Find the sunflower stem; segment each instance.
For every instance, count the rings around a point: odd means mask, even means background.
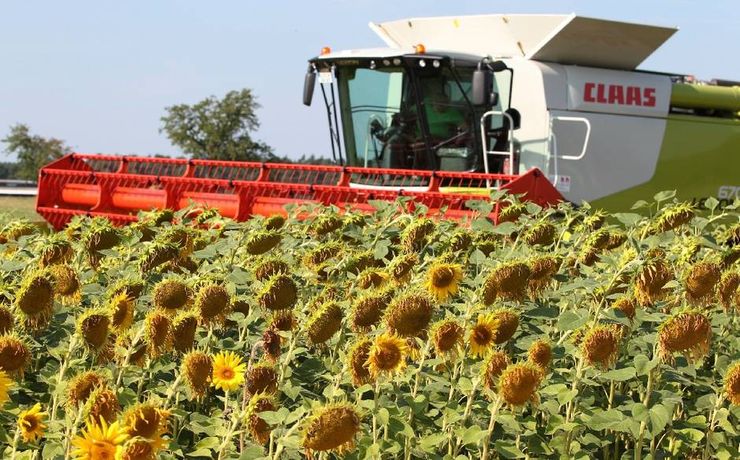
[[[642,447],[647,426],[647,420],[643,420],[641,423],[637,442],[635,446],[634,456],[635,460],[642,460]],[[654,376],[658,366],[655,367],[648,372],[648,378],[646,390],[643,400],[643,404],[649,412],[650,406],[650,397],[652,392],[654,381]]]
[[[20,434],[20,427],[16,426],[16,428],[14,436],[12,443],[12,449],[10,458],[13,460],[16,458],[16,454],[17,446],[19,440]]]
[[[373,444],[376,444],[378,439],[377,434],[377,412],[378,398],[380,390],[380,381],[376,379],[373,400],[374,403],[373,408],[373,416],[372,420],[373,434]]]
[[[430,347],[430,341],[427,340],[422,350],[418,370],[416,373],[414,385],[411,395],[413,401],[415,399],[418,393],[419,383],[420,383],[422,370]],[[408,460],[411,458],[411,441],[410,437],[406,437],[404,450],[405,454],[405,459]],[[408,420],[409,425],[412,424],[414,416],[413,408],[410,409]],[[387,439],[387,424],[385,427],[385,436]]]
[[[490,413],[489,423],[486,435],[483,446],[481,460],[488,460],[490,453],[490,445],[492,436],[495,426],[497,415],[503,403],[503,399],[497,395],[496,399],[493,404]],[[517,436],[517,442],[519,439]]]
[[[133,348],[138,342],[143,334],[145,330],[146,325],[144,323],[139,329],[129,345],[126,349],[126,355],[123,363],[117,370],[116,387],[120,387],[121,382],[124,374],[125,369],[128,367],[132,353]]]
[[[722,406],[723,399],[721,395],[716,395],[716,401],[714,406],[710,414],[709,422],[708,431],[705,437],[705,445],[702,458],[704,460],[708,460],[710,457],[710,438],[713,433],[714,428],[716,423],[716,417],[718,409]]]
[[[478,384],[477,380],[474,380],[472,389],[468,396],[466,405],[464,413],[461,422],[462,426],[464,427],[470,415],[477,390],[477,386]],[[456,456],[462,446],[462,438],[459,438],[455,444],[454,455],[452,456]]]
[[[65,460],[70,458],[72,442],[76,435],[77,431],[78,424],[80,423],[84,409],[84,405],[80,405],[77,409],[75,413],[75,419],[73,423],[68,426],[66,438],[65,443]]]
[[[178,371],[178,374],[176,378],[173,382],[168,389],[166,394],[166,398],[163,404],[163,409],[167,409],[169,407],[169,403],[175,393],[175,391],[182,379],[182,373]]]
[[[57,387],[62,381],[68,365],[70,356],[72,355],[75,350],[77,341],[77,335],[73,334],[70,340],[69,346],[67,352],[63,358],[60,366],[59,373],[57,377],[56,383]],[[56,413],[58,405],[58,396],[59,392],[56,391],[52,399],[51,409],[50,414],[50,420],[54,420]]]
[[[230,414],[230,419],[229,426],[225,435],[219,448],[218,460],[223,459],[227,447],[231,442],[234,436],[240,420],[241,416],[241,412],[236,410]],[[225,390],[224,407],[224,413],[228,408],[229,396],[229,392]]]

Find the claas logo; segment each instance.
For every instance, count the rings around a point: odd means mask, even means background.
[[[619,105],[632,106],[655,107],[656,103],[656,89],[652,87],[629,86],[625,86],[617,84],[609,84],[590,82],[586,82],[584,86],[583,98],[584,102],[593,103]]]

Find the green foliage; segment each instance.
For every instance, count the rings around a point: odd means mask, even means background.
[[[221,99],[212,96],[192,105],[180,104],[165,108],[167,114],[161,118],[163,124],[161,131],[165,132],[172,143],[194,158],[219,160],[254,161],[273,161],[277,158],[269,146],[252,138],[252,133],[259,128],[259,121],[256,112],[260,107],[250,89],[229,92]]]
[[[16,124],[10,128],[10,133],[2,140],[6,145],[5,151],[9,154],[14,154],[18,157],[17,166],[15,173],[15,177],[19,179],[36,180],[38,176],[39,169],[46,164],[72,151],[62,140],[54,138],[46,138],[39,135],[35,135],[30,132],[30,128],[24,124]]]
[[[375,213],[363,217],[320,206],[295,206],[281,228],[270,230],[281,237],[263,253],[250,253],[247,241],[264,230],[265,218],[235,223],[207,211],[191,221],[189,210],[176,211],[167,220],[141,219],[138,225],[117,229],[115,243],[97,251],[95,264],[91,263],[87,235],[105,225],[100,219],[78,218],[62,233],[53,236],[21,222],[0,227],[0,306],[13,307],[24,280],[37,269],[42,249],[53,239],[67,239],[73,248],[70,264],[81,279],[79,297],[57,298],[47,326],[31,329],[17,319],[14,333],[29,345],[31,359],[24,376],[15,376],[9,399],[0,409],[0,452],[10,458],[17,414],[39,401],[50,414],[42,443],[17,442],[17,458],[63,458],[70,437],[83,428],[83,420],[66,401],[72,377],[90,369],[104,374],[124,411],[145,400],[168,407],[172,415],[159,458],[245,458],[298,459],[310,454],[315,458],[476,458],[738,458],[740,408],[723,382],[740,355],[737,294],[726,309],[719,301],[719,288],[697,306],[687,295],[686,274],[698,260],[722,260],[733,242],[721,237],[739,220],[735,210],[716,215],[712,223],[699,216],[656,234],[653,218],[631,214],[608,216],[601,229],[626,235],[629,242],[618,247],[600,247],[593,263],[583,264],[578,257],[594,230],[574,223],[593,220],[594,212],[563,205],[556,210],[531,207],[515,221],[497,225],[485,218],[466,224],[442,219],[428,221],[423,245],[402,245],[402,237],[422,221],[424,214],[398,214],[399,204],[377,201]],[[166,312],[153,306],[154,286],[167,279],[181,279],[194,294],[209,284],[222,286],[242,308],[221,312],[198,324],[192,342],[198,350],[211,356],[231,350],[252,370],[260,367],[270,380],[267,408],[255,414],[247,410],[257,398],[239,390],[227,392],[210,386],[196,402],[183,375],[184,356],[165,345],[137,360],[127,358],[142,345],[131,339],[140,333],[146,350],[152,312],[179,317],[183,312]],[[402,341],[409,349],[396,371],[363,378],[364,360],[353,361],[356,343],[374,343],[388,332],[388,308],[373,325],[358,329],[352,322],[358,300],[381,292],[391,300],[419,290],[430,290],[430,268],[441,260],[463,267],[459,289],[445,301],[434,303],[432,322],[454,320],[463,332],[455,349],[440,352],[434,327]],[[79,322],[88,310],[109,306],[115,289],[140,278],[144,288],[131,299],[135,309],[130,329],[118,337],[104,356],[81,346]],[[524,298],[499,298],[489,307],[482,305],[483,288],[491,273],[515,260],[534,266],[545,258],[558,261],[550,279],[529,279]],[[686,307],[699,308],[710,322],[711,340],[693,350],[662,350],[661,325]],[[664,259],[672,278],[657,301],[637,306],[632,318],[613,308],[618,299],[634,295],[641,267],[656,256]],[[337,437],[352,438],[339,453],[306,452],[306,426],[333,427],[329,420],[317,421],[330,407],[356,407],[349,436],[335,425]],[[287,311],[275,312],[259,307],[258,298],[270,280],[256,277],[257,267],[275,258],[286,264],[298,298]],[[519,318],[509,339],[475,355],[471,348],[472,333],[480,318],[503,309],[515,311]],[[516,368],[531,370],[541,379],[523,404],[508,403],[504,386],[516,380],[488,379],[486,373],[497,352]],[[359,287],[357,261],[363,259],[375,270],[391,272],[396,260],[414,260],[407,276],[389,277],[379,289]],[[599,344],[585,339],[596,328],[619,331],[612,358],[597,362]],[[184,235],[176,256],[141,269],[137,263],[154,248],[171,243],[173,235]],[[556,240],[548,245],[528,245],[525,230],[544,220],[556,227]],[[473,244],[450,251],[451,237],[467,233],[472,241],[495,236],[486,255]],[[533,343],[550,344],[550,364],[535,369],[530,353]],[[312,232],[316,215],[332,216],[339,224],[331,232]],[[342,313],[340,321],[312,321],[328,303]],[[340,248],[318,267],[305,261],[319,249]],[[697,239],[702,242],[691,260],[685,257],[683,246]],[[326,326],[327,340],[312,344],[309,335]],[[260,442],[252,431],[258,424],[273,431]],[[722,269],[731,274],[740,268],[735,260]],[[504,328],[504,317],[496,317],[491,327]],[[675,206],[669,196],[659,196],[665,207]],[[152,239],[142,244],[142,226]],[[492,208],[476,203],[479,212],[488,213]]]

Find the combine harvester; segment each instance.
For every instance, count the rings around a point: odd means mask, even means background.
[[[697,84],[692,77],[636,70],[676,29],[564,15],[485,15],[412,19],[370,25],[388,47],[334,52],[327,48],[309,63],[302,100],[310,106],[318,78],[329,121],[332,153],[338,166],[270,164],[73,154],[47,165],[40,172],[37,211],[58,229],[76,214],[101,215],[121,224],[136,220],[137,211],[166,208],[178,209],[194,203],[219,210],[225,216],[241,219],[284,212],[285,203],[319,203],[370,210],[369,200],[392,200],[404,195],[427,206],[430,213],[462,218],[470,213],[465,201],[487,197],[493,189],[505,189],[545,206],[565,199],[577,203],[586,200],[606,209],[622,209],[663,189],[677,189],[681,199],[698,201],[713,195],[721,200],[734,200],[740,190],[740,83],[720,80]]]

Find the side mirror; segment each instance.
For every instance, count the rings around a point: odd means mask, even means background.
[[[519,111],[514,108],[510,108],[505,111],[505,113],[506,113],[510,116],[513,122],[513,126],[512,129],[514,130],[518,130],[521,126],[521,115]],[[505,121],[508,122],[508,120]]]
[[[472,80],[471,101],[474,106],[484,106],[489,105],[491,98],[491,93],[493,86],[493,72],[487,69],[478,69],[473,72]]]
[[[493,72],[500,72],[508,69],[508,67],[505,62],[498,60],[500,61],[494,61],[489,64],[490,68]]]
[[[311,106],[316,80],[316,73],[313,69],[309,69],[306,74],[304,79],[303,98],[303,104],[307,106]]]

